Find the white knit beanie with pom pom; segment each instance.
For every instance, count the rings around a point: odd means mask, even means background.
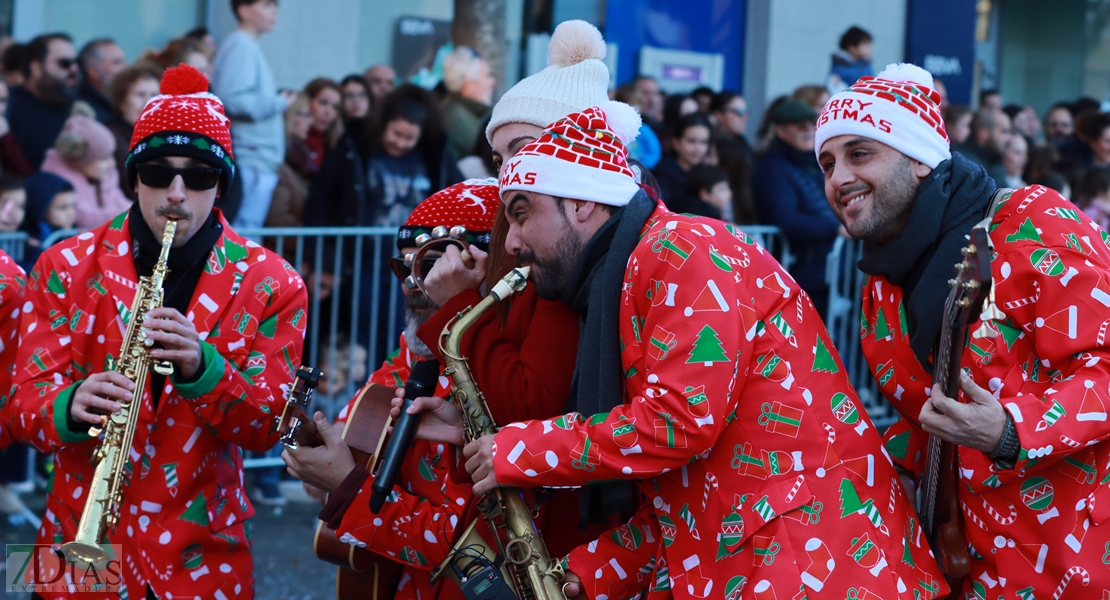
[[[863,77],[847,89],[833,96],[822,110],[816,125],[815,152],[819,157],[824,143],[831,138],[844,135],[859,136],[879,141],[932,168],[951,157],[950,143],[941,114],[939,93],[934,90],[932,77],[926,70],[911,64],[899,63],[890,65],[875,77]]]
[[[625,206],[640,189],[636,182],[636,175],[628,163],[627,147],[638,135],[641,123],[640,115],[629,105],[612,101],[568,115],[551,125],[534,141],[524,147],[508,161],[502,171],[500,182],[503,201],[513,190],[524,190],[563,198],[589,201],[615,206]]]
[[[525,123],[544,128],[571,113],[608,101],[609,71],[602,61],[606,54],[606,45],[598,29],[585,21],[573,20],[561,23],[555,30],[549,43],[548,54],[549,66],[537,73],[520,81],[503,95],[493,108],[491,119],[486,129],[486,139],[491,141],[493,132],[499,127],[508,123]]]

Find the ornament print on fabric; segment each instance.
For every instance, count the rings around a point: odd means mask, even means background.
[[[626,401],[609,413],[521,423],[502,428],[496,437],[495,470],[499,483],[523,487],[577,485],[594,481],[634,478],[648,500],[629,524],[645,528],[642,542],[628,525],[568,555],[567,569],[594,577],[587,587],[611,598],[630,598],[648,588],[647,597],[714,598],[815,597],[844,598],[861,585],[885,598],[928,598],[944,591],[942,580],[891,465],[882,452],[880,437],[859,405],[842,364],[811,302],[770,255],[740,230],[716,221],[655,209],[629,261],[619,318]],[[522,459],[541,467],[520,469]]]
[[[1047,188],[1032,186],[1012,192],[992,216],[989,230],[994,252],[991,263],[995,302],[1005,316],[987,324],[996,337],[979,339],[970,336],[961,363],[977,385],[991,391],[1014,421],[1021,447],[1014,469],[1004,469],[983,453],[966,447],[959,450],[961,475],[960,500],[973,561],[964,594],[974,598],[1090,598],[1110,596],[1110,583],[1094,574],[1108,572],[1100,550],[1110,543],[1110,529],[1102,526],[1110,515],[1110,479],[1099,476],[1110,461],[1106,404],[1110,399],[1110,354],[1105,347],[1110,297],[1110,254],[1109,237],[1069,202]],[[872,278],[864,285],[862,328],[890,327],[890,336],[866,335],[862,347],[885,398],[904,415],[916,419],[929,393],[931,378],[917,362],[908,343],[908,326],[902,318],[895,324],[883,315],[902,314],[903,291],[882,278]],[[905,417],[884,433],[885,448],[894,460],[912,472],[920,473],[926,436]]]
[[[141,396],[130,461],[124,468],[131,476],[131,492],[124,491],[120,525],[107,541],[123,546],[122,577],[129,596],[143,596],[148,583],[159,597],[249,598],[254,588],[251,546],[246,520],[255,514],[242,485],[242,450],[263,451],[277,443],[275,416],[284,408],[284,389],[292,382],[294,369],[280,360],[257,361],[257,356],[274,357],[288,347],[292,364],[299,365],[304,332],[285,324],[293,313],[307,309],[306,293],[299,275],[278,257],[234,233],[216,210],[223,231],[209,255],[236,255],[236,271],[250,288],[270,280],[273,293],[265,301],[250,293],[227,297],[234,271],[202,272],[187,313],[200,335],[204,368],[196,382],[184,382],[168,377],[156,410],[148,387]],[[88,454],[97,442],[83,428],[71,432],[65,421],[74,390],[88,375],[105,370],[121,347],[137,285],[127,212],[103,226],[53,245],[41,255],[31,276],[20,316],[23,335],[16,359],[15,393],[4,410],[19,441],[55,455],[55,473],[37,543],[62,543],[74,539],[93,470]],[[249,336],[238,332],[232,323],[236,314],[275,324],[266,335]],[[204,298],[220,298],[207,308]],[[61,597],[43,590],[44,598]],[[91,592],[89,598],[108,597]]]

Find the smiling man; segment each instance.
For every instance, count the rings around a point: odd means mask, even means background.
[[[207,79],[190,66],[167,70],[159,95],[149,101],[135,126],[126,172],[139,198],[132,208],[101,227],[55,245],[42,253],[29,279],[21,320],[14,395],[5,412],[19,441],[55,455],[55,471],[38,544],[73,541],[94,470],[89,458],[98,443],[89,430],[136,394],[134,382],[110,367],[123,344],[139,277],[150,275],[158,258],[166,220],[178,221],[169,257],[163,306],[150,311],[145,323],[152,358],[171,362],[175,371],[168,377],[152,373],[139,395],[134,442],[125,452],[130,480],[123,488],[118,527],[104,541],[122,546],[121,570],[126,598],[187,597],[250,599],[255,591],[247,519],[255,513],[242,487],[242,449],[263,451],[277,443],[276,416],[284,409],[284,392],[299,364],[305,321],[306,295],[300,276],[278,257],[235,234],[212,204],[227,189],[234,172],[230,139],[220,100],[207,92]],[[44,597],[69,597],[42,591]]]
[[[510,226],[505,247],[532,266],[531,280],[541,298],[560,299],[584,314],[570,403],[575,411],[555,419],[514,422],[465,446],[466,464],[479,495],[498,487],[573,486],[630,480],[648,500],[628,523],[568,555],[569,596],[625,598],[643,590],[676,597],[797,597],[810,590],[829,598],[877,596],[900,599],[943,589],[934,563],[917,539],[918,530],[870,420],[859,411],[843,367],[811,302],[775,260],[742,231],[717,220],[673,213],[646,197],[627,162],[627,148],[641,124],[631,106],[611,102],[570,115],[555,123],[508,161],[501,173],[501,194]]]
[[[1110,237],[1058,193],[1038,185],[1000,194],[992,207],[997,185],[982,168],[956,152],[951,154],[931,76],[913,65],[891,65],[876,77],[866,77],[830,100],[817,123],[816,142],[827,198],[850,235],[865,242],[860,268],[871,277],[863,289],[862,346],[884,395],[904,417],[884,434],[888,450],[903,474],[916,480],[922,473],[927,432],[959,446],[959,498],[973,558],[963,591],[973,598],[1028,597],[1055,589],[1057,598],[1096,597],[1104,585],[1080,588],[1106,569],[1102,558],[1110,539],[1110,528],[1102,526],[1110,515],[1110,488],[1106,484],[1110,429],[1104,404],[1110,399],[1106,329],[1110,322]],[[968,233],[982,222],[991,239],[992,299],[1001,316],[969,328],[986,327],[994,336],[970,340],[962,354],[961,402],[946,397],[932,384],[933,358],[942,326],[943,306]]]

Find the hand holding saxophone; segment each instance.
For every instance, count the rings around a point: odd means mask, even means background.
[[[146,336],[150,343],[159,342],[163,348],[151,348],[150,353],[155,360],[167,360],[173,363],[185,380],[193,380],[201,364],[200,338],[195,326],[176,309],[165,307],[159,307],[149,311],[143,325],[147,329]]]
[[[466,459],[465,467],[474,482],[473,493],[477,496],[481,496],[490,492],[501,485],[496,478],[493,459],[494,439],[494,434],[489,434],[481,437],[467,444],[463,450]]]
[[[108,371],[90,375],[77,389],[70,404],[70,414],[75,421],[98,425],[102,424],[102,415],[117,413],[121,408],[119,402],[130,402],[133,396],[135,386],[133,382],[121,373],[114,371]]]
[[[477,289],[485,281],[487,265],[488,254],[474,245],[470,245],[468,250],[462,251],[453,245],[446,248],[429,273],[424,275],[424,287],[430,299],[441,306],[458,294],[468,289]]]

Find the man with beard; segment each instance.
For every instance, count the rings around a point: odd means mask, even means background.
[[[639,131],[639,118],[630,106],[611,102],[563,118],[518,152],[501,170],[501,195],[510,226],[505,247],[532,266],[532,282],[541,298],[560,299],[585,314],[570,401],[576,410],[555,420],[514,422],[465,446],[466,468],[475,482],[473,493],[480,496],[496,487],[571,486],[619,480],[633,481],[649,500],[629,523],[570,553],[565,565],[572,574],[566,594],[624,598],[641,591],[678,597],[799,597],[809,590],[830,598],[861,597],[907,598],[944,589],[934,562],[918,540],[919,529],[869,419],[856,408],[855,394],[812,303],[775,260],[740,230],[716,220],[672,213],[646,197],[628,166],[626,145]]]
[[[273,416],[284,411],[284,394],[299,363],[305,323],[306,293],[299,275],[281,258],[236,234],[212,205],[228,187],[234,172],[231,138],[220,100],[207,92],[208,82],[196,69],[184,65],[167,71],[161,83],[161,94],[152,98],[136,122],[126,169],[139,201],[105,225],[50,247],[40,256],[29,278],[21,319],[13,397],[4,410],[18,441],[55,455],[55,468],[38,544],[73,542],[95,472],[90,458],[99,443],[95,429],[128,403],[134,420],[133,444],[121,449],[129,482],[123,489],[115,528],[105,533],[105,542],[122,548],[116,568],[124,588],[89,597],[252,599],[254,586],[248,518],[255,514],[242,486],[242,450],[264,451],[278,442]],[[147,312],[143,323],[131,323],[139,277],[150,277],[161,254],[163,233],[169,220],[177,223],[168,258],[162,305]],[[151,372],[143,389],[116,368],[115,363],[130,324],[149,342],[136,350],[173,365],[172,375]],[[60,581],[56,563],[44,561],[40,581]],[[38,591],[45,598],[71,597],[64,584]]]
[[[31,165],[36,169],[41,165],[47,150],[53,146],[71,112],[78,85],[78,64],[71,38],[65,33],[51,33],[36,37],[27,46],[27,61],[24,67],[26,80],[23,86],[10,89],[7,117],[11,130]]]
[[[318,489],[330,494],[320,516],[345,542],[367,548],[383,556],[406,564],[396,599],[462,597],[453,583],[429,585],[430,570],[446,557],[457,534],[469,524],[463,518],[472,499],[468,485],[457,482],[450,474],[458,468],[456,447],[417,439],[406,455],[394,491],[376,515],[369,508],[373,477],[363,465],[356,464],[339,431],[357,395],[330,426],[319,411],[315,417],[326,446],[287,450],[282,454],[291,474],[305,482],[309,493],[318,497]],[[456,226],[465,227],[464,243],[486,251],[499,199],[495,179],[463,181],[431,196],[419,204],[398,232],[397,245],[403,255],[389,260],[396,276],[405,282],[413,272],[405,257],[417,250],[417,240],[437,227],[450,229]],[[414,363],[434,356],[416,332],[439,307],[418,288],[405,284],[406,325],[397,350],[369,379],[368,383],[402,389],[410,375]],[[423,258],[422,273],[427,274],[444,251],[434,246]],[[435,396],[448,397],[446,378],[440,377]]]
[[[999,108],[983,107],[975,115],[971,123],[971,134],[963,145],[955,149],[964,156],[983,167],[996,182],[1005,181],[1006,175],[1005,169],[1002,165],[1002,159],[1005,147],[1009,140],[1015,134],[1011,118]]]
[[[97,121],[107,124],[117,114],[110,98],[112,79],[127,67],[125,54],[118,44],[110,38],[98,38],[87,42],[77,57],[81,74],[81,81],[78,92],[78,98],[91,106],[95,110]]]
[[[1055,591],[1054,598],[1088,598],[1106,594],[1105,552],[1110,542],[1110,489],[1105,478],[1110,451],[1107,411],[1110,357],[1105,344],[1110,298],[1110,237],[1073,205],[1049,188],[1034,185],[996,195],[996,184],[979,165],[950,150],[930,74],[912,65],[891,65],[875,78],[865,78],[830,100],[817,123],[816,144],[828,201],[851,236],[866,241],[859,267],[871,277],[863,287],[861,330],[864,352],[883,393],[904,417],[885,432],[886,449],[908,480],[922,475],[928,433],[959,446],[959,499],[973,561],[962,590],[967,598],[1029,598]],[[989,233],[992,289],[979,321],[968,328],[988,335],[969,338],[961,355],[960,399],[947,398],[931,381],[948,285],[973,227],[983,227]]]

